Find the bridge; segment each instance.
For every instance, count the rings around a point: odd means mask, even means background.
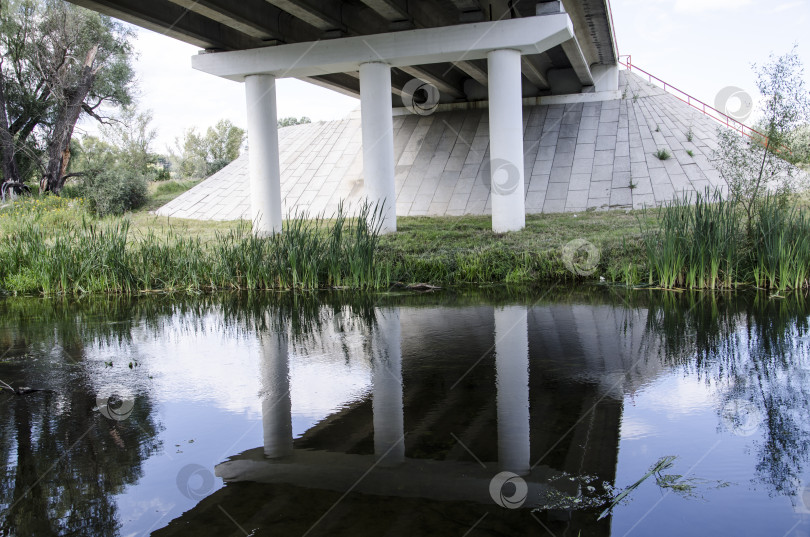
[[[571,476],[590,476],[611,484],[615,482],[624,397],[657,378],[666,369],[659,359],[660,339],[648,330],[648,309],[629,310],[611,305],[545,304],[449,308],[432,306],[430,297],[421,297],[415,304],[375,307],[365,321],[349,325],[341,313],[323,309],[318,325],[299,342],[287,325],[266,319],[267,329],[258,329],[262,411],[262,445],[234,455],[214,467],[215,475],[227,483],[258,484],[248,506],[235,507],[227,488],[217,491],[157,533],[177,536],[216,521],[231,524],[220,511],[241,512],[245,521],[286,534],[301,534],[324,519],[317,533],[339,534],[362,526],[383,534],[398,534],[422,509],[456,519],[470,518],[462,533],[482,514],[489,513],[490,520],[516,529],[507,534],[548,535],[530,512],[558,493],[572,498],[581,494]],[[295,360],[306,361],[308,353],[330,356],[368,378],[369,386],[363,397],[350,401],[294,437],[292,416],[301,411],[293,401],[290,372]],[[501,470],[518,474],[526,485],[519,510],[496,506],[490,484]],[[610,535],[610,522],[585,522],[586,511],[554,511],[540,515],[556,530],[570,523],[593,525],[587,535]],[[379,517],[368,509],[377,502],[387,505]],[[339,496],[340,512],[330,513]],[[506,490],[504,500],[519,491]]]
[[[521,1],[499,0],[251,0],[69,0],[73,3],[201,47],[201,53],[192,59],[193,68],[244,83],[247,95],[251,215],[257,235],[281,231],[282,205],[275,79],[293,77],[361,98],[364,190],[369,201],[383,205],[383,232],[396,231],[396,189],[392,106],[489,107],[489,155],[493,230],[500,232],[522,229],[525,223],[525,178],[523,146],[523,99],[551,95],[569,95],[573,101],[615,99],[618,88],[618,55],[608,0]]]

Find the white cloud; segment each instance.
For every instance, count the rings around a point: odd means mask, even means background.
[[[797,8],[806,5],[806,1],[795,1],[793,2],[789,2],[777,5],[770,11],[773,13],[779,13]]]
[[[736,10],[747,5],[752,4],[752,0],[676,0],[674,7],[676,11],[683,12],[700,12],[726,10]]]

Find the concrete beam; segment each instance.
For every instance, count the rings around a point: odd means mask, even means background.
[[[464,92],[447,81],[445,77],[434,74],[430,71],[424,68],[409,66],[399,67],[399,70],[413,77],[429,83],[436,87],[440,92],[457,99],[464,97]]]
[[[488,78],[486,70],[482,68],[470,61],[462,61],[460,62],[453,62],[454,66],[475,80],[484,87],[487,87],[488,83]]]
[[[332,90],[347,96],[358,98],[360,97],[359,79],[359,72],[351,72],[309,77],[301,77],[300,80],[328,89]],[[392,71],[392,93],[400,97],[404,95],[402,88],[410,80],[410,76],[403,80],[404,77],[396,77]]]
[[[589,64],[584,55],[576,38],[571,39],[562,43],[561,46],[569,60],[581,83],[585,86],[590,86],[594,85],[594,81]]]
[[[363,3],[386,19],[391,22],[411,19],[406,6],[401,0],[361,0]]]
[[[245,3],[224,3],[208,0],[168,0],[171,2],[188,10],[203,16],[255,38],[265,40],[275,39],[283,40],[280,34],[257,22],[261,20],[276,20],[279,12],[266,3],[256,4],[249,6]],[[245,8],[249,9],[245,13]]]
[[[299,79],[323,88],[332,90],[344,95],[357,98],[360,94],[358,77],[356,73],[352,77],[351,74],[336,74],[324,75],[317,77],[300,77]]]
[[[368,6],[391,23],[403,20],[408,20],[417,28],[426,28],[436,26],[448,26],[456,22],[447,16],[437,13],[427,19],[423,13],[412,16],[400,0],[361,0]],[[431,83],[443,93],[454,98],[463,98],[464,94],[462,90],[449,83],[444,76],[437,77],[419,68],[410,68],[410,70],[403,70],[412,76]],[[453,62],[453,65],[486,87],[487,83],[486,71],[467,61]]]
[[[345,31],[345,25],[341,22],[339,10],[335,10],[331,13],[327,10],[331,3],[329,2],[321,2],[317,5],[313,3],[303,0],[265,0],[269,3],[290,14],[323,31],[330,30],[340,30]]]
[[[562,0],[565,11],[570,14],[580,46],[589,66],[595,63],[604,64],[615,64],[617,60],[615,49],[614,36],[610,25],[607,4],[606,0]]]
[[[354,37],[315,42],[290,44],[269,48],[199,55],[192,58],[192,66],[198,70],[233,80],[242,81],[248,75],[259,73],[272,74],[279,77],[298,77],[355,71],[364,63],[383,61],[393,67],[400,67],[456,61],[461,57],[468,59],[484,59],[489,51],[500,49],[516,50],[522,54],[538,54],[573,38],[573,25],[566,13],[509,20]]]
[[[457,9],[463,13],[466,12],[481,11],[481,6],[477,0],[451,0],[453,4]]]
[[[240,50],[260,47],[266,44],[261,40],[241,32],[177,5],[153,0],[71,0],[72,3],[179,40],[201,48],[209,49]]]
[[[522,73],[531,83],[540,89],[548,89],[550,86],[546,74],[546,69],[542,68],[538,59],[528,56],[523,56],[521,59]]]

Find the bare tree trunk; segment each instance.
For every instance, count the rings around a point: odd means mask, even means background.
[[[0,184],[11,181],[20,182],[20,175],[15,158],[15,147],[14,140],[9,130],[8,116],[6,107],[5,84],[4,75],[2,71],[2,62],[0,62],[0,173],[2,173],[2,180]]]
[[[84,101],[94,82],[98,69],[92,67],[98,50],[98,46],[94,46],[87,54],[79,83],[67,93],[67,99],[57,116],[54,126],[52,137],[47,149],[48,161],[46,170],[40,185],[42,190],[58,194],[64,185],[67,166],[70,156],[69,145],[75,126],[82,111]]]

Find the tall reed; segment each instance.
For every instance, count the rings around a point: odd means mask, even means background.
[[[650,283],[666,288],[678,287],[711,289],[729,288],[752,283],[757,287],[780,291],[807,287],[810,283],[810,221],[805,212],[786,206],[775,196],[766,196],[754,217],[749,231],[741,205],[732,200],[724,199],[719,191],[708,192],[693,199],[685,197],[659,208],[657,226],[646,229],[642,226],[648,261]]]
[[[808,266],[810,266],[810,222],[805,213],[794,208],[786,208],[775,197],[768,195],[764,200],[758,210],[752,230],[751,270],[753,279],[757,287],[773,289],[780,291],[808,287]]]
[[[390,267],[378,264],[376,258],[377,244],[382,222],[382,208],[367,203],[360,207],[356,218],[349,218],[342,204],[331,220],[319,215],[311,220],[305,212],[292,215],[284,224],[283,232],[264,238],[254,236],[246,224],[228,233],[220,233],[209,243],[168,230],[163,234],[150,232],[131,241],[128,221],[122,219],[107,224],[82,219],[81,224],[70,223],[59,229],[45,229],[35,218],[23,217],[0,240],[0,288],[14,292],[56,294],[107,292],[130,294],[141,291],[169,290],[248,289],[294,289],[305,290],[329,287],[378,288],[389,285]]]
[[[707,288],[732,287],[738,282],[741,238],[740,215],[734,202],[723,198],[719,191],[712,192],[707,189],[703,194],[695,193],[693,199],[686,195],[679,199],[668,203],[658,209],[657,228],[642,228],[648,260],[650,283],[655,283],[665,288],[683,287],[692,288]]]

